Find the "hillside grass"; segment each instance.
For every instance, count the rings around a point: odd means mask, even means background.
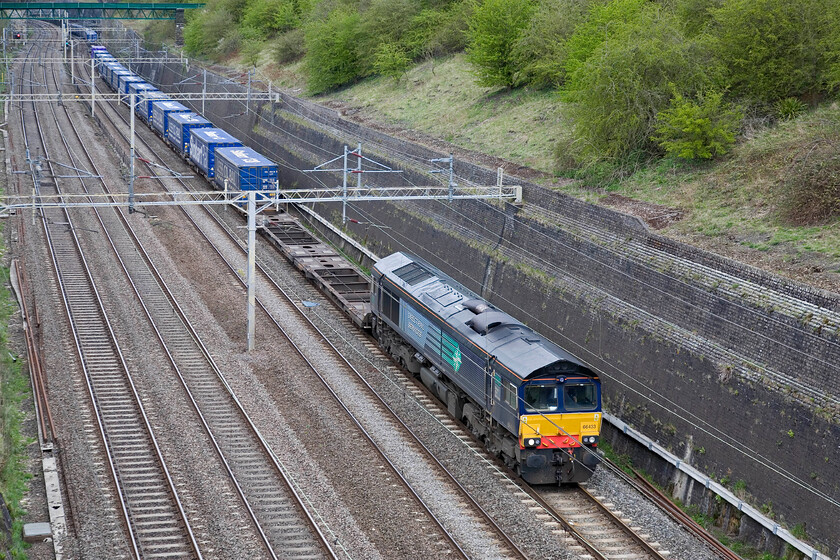
[[[836,139],[840,146],[840,107],[831,101],[794,119],[770,125],[757,125],[741,135],[731,154],[711,162],[692,163],[670,157],[638,166],[631,175],[605,182],[600,178],[592,182],[585,171],[558,168],[557,147],[570,138],[570,130],[563,116],[563,105],[556,92],[480,87],[463,54],[428,60],[409,69],[401,78],[375,77],[324,95],[308,96],[301,62],[278,67],[266,49],[260,59],[258,73],[273,80],[274,85],[318,103],[341,106],[352,118],[375,121],[394,127],[417,130],[460,147],[491,155],[553,175],[555,180],[542,180],[543,185],[596,204],[613,194],[683,212],[682,218],[666,227],[661,233],[820,287],[840,292],[840,218],[832,218],[816,225],[800,226],[787,222],[780,206],[784,202],[779,186],[790,173],[793,158],[806,152],[817,137]],[[245,67],[233,57],[226,63]]]
[[[586,181],[558,181],[557,188],[570,195],[597,203],[612,193],[683,211],[686,215],[663,232],[681,237],[723,242],[764,253],[776,253],[779,266],[808,258],[810,252],[821,260],[829,260],[830,273],[840,273],[840,219],[833,219],[819,225],[799,226],[787,223],[781,214],[779,184],[790,170],[791,159],[820,135],[829,135],[840,120],[840,107],[830,103],[793,120],[766,127],[741,138],[731,155],[715,162],[693,163],[668,158],[642,166],[628,177],[614,181],[604,188],[589,188]],[[426,62],[411,69],[400,79],[374,78],[312,100],[323,103],[342,103],[378,121],[395,126],[419,130],[462,147],[493,155],[545,172],[559,174],[554,153],[558,141],[567,133],[562,115],[562,105],[555,94],[543,91],[507,90],[477,86],[463,55]]]
[[[398,80],[384,77],[371,78],[339,91],[314,98],[318,102],[338,101],[359,109],[385,123],[424,132],[461,147],[510,160],[544,172],[551,172],[553,168],[552,151],[563,129],[557,95],[551,92],[522,89],[509,90],[479,86],[463,54],[459,54],[439,60],[430,60],[414,67]]]

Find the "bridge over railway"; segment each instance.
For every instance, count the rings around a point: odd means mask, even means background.
[[[0,19],[33,19],[66,20],[119,19],[141,19],[154,20],[181,19],[185,10],[204,8],[204,3],[120,3],[78,2],[2,2],[0,6]]]

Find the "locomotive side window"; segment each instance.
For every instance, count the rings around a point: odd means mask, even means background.
[[[381,307],[383,314],[389,319],[396,324],[399,324],[399,298],[386,287],[383,286],[382,290]]]
[[[508,383],[505,388],[505,399],[508,405],[515,410],[518,410],[517,401],[517,390],[515,385]]]
[[[553,412],[557,410],[558,406],[558,387],[555,385],[529,385],[524,387],[524,397],[525,407],[527,412]]]
[[[564,407],[567,411],[588,410],[592,410],[596,408],[597,404],[597,395],[595,385],[591,383],[586,383],[582,384],[569,384],[564,386]]]

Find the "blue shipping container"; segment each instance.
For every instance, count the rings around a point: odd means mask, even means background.
[[[189,157],[190,133],[191,129],[208,128],[214,127],[211,122],[192,112],[186,113],[173,113],[169,115],[168,124],[167,139],[183,157]]]
[[[190,109],[178,102],[170,100],[164,101],[160,101],[154,100],[152,106],[151,122],[154,129],[157,130],[165,139],[167,135],[169,115],[173,113],[179,113],[190,112]]]
[[[141,106],[146,95],[146,94],[161,90],[147,82],[135,82],[128,85],[128,91],[129,95],[133,93],[134,95],[134,110],[137,115],[142,115],[143,111],[140,106]],[[131,102],[131,97],[126,98],[126,102]]]
[[[135,102],[134,109],[136,114],[143,120],[144,113],[147,109],[147,104],[146,100],[148,95],[155,93],[162,93],[152,85],[145,82],[129,83],[129,93],[135,93]]]
[[[131,75],[132,73],[128,70],[124,68],[112,70],[110,80],[109,82],[113,90],[119,92],[119,77],[122,75]]]
[[[128,84],[136,82],[145,82],[144,79],[134,74],[119,75],[118,87],[118,91],[120,94],[127,95],[128,93]]]
[[[138,115],[144,122],[151,123],[153,104],[159,101],[168,101],[170,100],[167,94],[159,91],[142,92],[139,96],[139,100],[136,109]]]
[[[156,87],[151,84],[147,82],[136,82],[128,84],[128,94],[134,93],[137,97],[138,100],[141,92],[159,91]]]
[[[204,128],[191,131],[190,138],[189,159],[196,164],[203,173],[210,179],[214,178],[215,168],[215,151],[217,148],[242,146],[241,142],[221,129],[217,128]]]
[[[111,72],[115,69],[121,69],[122,67],[119,63],[115,62],[106,62],[100,66],[100,74],[106,82],[110,85],[110,78]]]
[[[227,190],[255,190],[259,191],[266,190],[274,190],[276,185],[278,169],[276,164],[252,149],[247,147],[228,147],[216,149],[216,167],[214,181],[223,190],[227,181]]]
[[[108,84],[112,89],[112,90],[116,90],[116,87],[114,85],[115,73],[121,71],[128,71],[121,65],[117,64],[108,67],[108,71],[105,77]]]

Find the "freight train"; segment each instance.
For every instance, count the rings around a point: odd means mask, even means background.
[[[95,43],[98,39],[98,35],[96,31],[90,28],[83,26],[79,24],[75,24],[71,23],[69,27],[71,35],[75,37],[88,42],[89,43]]]
[[[122,103],[129,105],[132,93],[135,97],[134,112],[177,153],[192,166],[196,168],[211,184],[221,189],[271,191],[277,188],[277,165],[264,156],[245,146],[237,139],[221,129],[213,127],[212,123],[177,101],[171,99],[157,88],[126,68],[101,45],[92,45],[91,56],[96,61],[99,74],[109,87],[120,94]]]
[[[449,413],[466,424],[487,447],[531,484],[577,483],[588,479],[599,462],[597,450],[602,419],[600,377],[563,349],[490,304],[423,260],[405,253],[395,253],[378,261],[372,271],[372,283],[328,246],[318,242],[288,215],[271,218],[263,229],[265,235],[361,327],[370,329],[381,345],[447,406]],[[219,189],[274,191],[277,183],[277,165],[225,132],[120,65],[103,47],[93,47],[91,55],[99,61],[99,73],[111,88],[125,96],[136,94],[135,112],[168,144]]]

